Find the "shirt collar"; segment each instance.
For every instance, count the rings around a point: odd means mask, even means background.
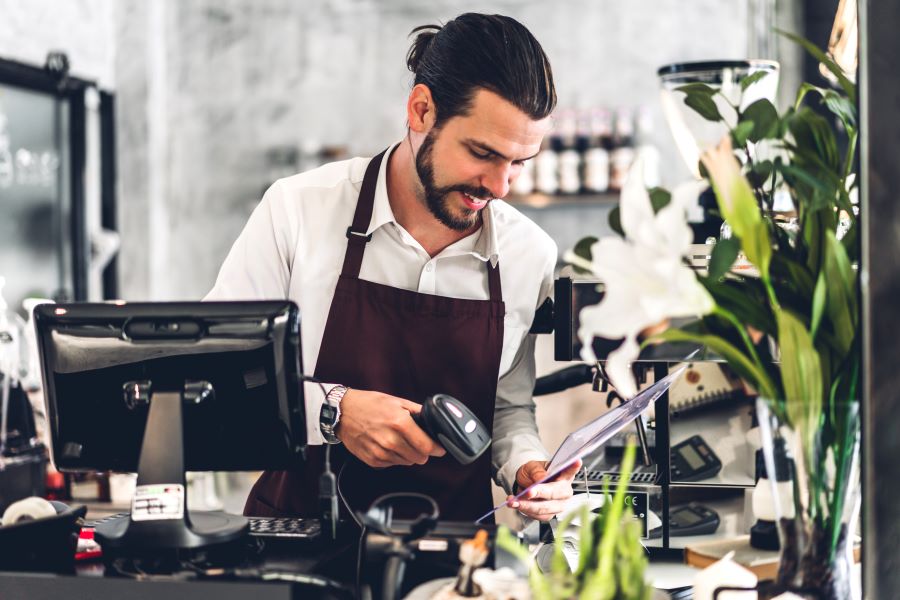
[[[402,141],[396,143],[388,149],[380,166],[374,194],[373,212],[366,234],[370,235],[376,230],[389,223],[397,223],[389,201],[387,189],[387,167],[390,156]],[[490,201],[482,211],[482,227],[474,234],[475,238],[473,245],[462,244],[472,255],[483,261],[490,260],[493,266],[497,266],[498,258],[498,250],[497,235],[494,220],[494,201]],[[467,237],[460,242],[469,241]]]

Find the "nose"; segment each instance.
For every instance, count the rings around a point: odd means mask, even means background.
[[[512,175],[511,164],[493,165],[482,177],[481,185],[491,192],[491,195],[495,198],[503,198],[509,193]]]

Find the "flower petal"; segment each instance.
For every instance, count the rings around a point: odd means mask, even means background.
[[[638,390],[636,382],[631,369],[632,362],[639,357],[640,347],[635,336],[628,336],[620,346],[609,354],[606,364],[606,372],[612,384],[623,399],[629,399],[636,395]]]

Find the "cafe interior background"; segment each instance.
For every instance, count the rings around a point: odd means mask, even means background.
[[[4,298],[17,311],[26,295],[67,300],[197,300],[211,288],[224,257],[264,191],[275,180],[336,158],[372,155],[404,134],[404,103],[412,80],[404,61],[412,27],[449,19],[465,11],[496,12],[518,18],[540,40],[552,64],[559,100],[552,137],[564,148],[567,136],[594,127],[630,135],[626,156],[644,153],[657,163],[656,181],[669,188],[693,177],[678,153],[662,107],[657,69],[666,64],[711,60],[770,59],[780,63],[777,108],[786,108],[803,79],[823,84],[817,65],[774,29],[798,32],[824,47],[831,29],[838,0],[604,0],[385,1],[365,0],[84,0],[69,2],[0,0],[0,58],[37,67],[66,58],[69,76],[86,82],[83,189],[72,191],[68,123],[79,116],[56,110],[46,96],[28,96],[0,83],[0,276],[5,277]],[[606,218],[618,199],[615,180],[585,194],[583,181],[567,191],[565,182],[534,182],[509,200],[550,234],[560,247],[559,271],[566,273],[562,254],[584,236],[610,234]],[[537,399],[538,424],[547,448],[555,448],[569,430],[606,410],[605,399],[587,384]],[[196,500],[239,512],[253,474],[220,474],[202,481]],[[554,360],[552,336],[538,336],[538,376],[567,366]],[[614,142],[606,158],[615,163]],[[514,524],[512,514],[500,518]]]

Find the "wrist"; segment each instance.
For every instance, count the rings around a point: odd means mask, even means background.
[[[343,398],[350,389],[342,385],[338,385],[331,388],[326,395],[320,411],[319,420],[320,431],[326,444],[336,444],[341,442],[337,435],[337,431],[341,418],[341,403]]]

